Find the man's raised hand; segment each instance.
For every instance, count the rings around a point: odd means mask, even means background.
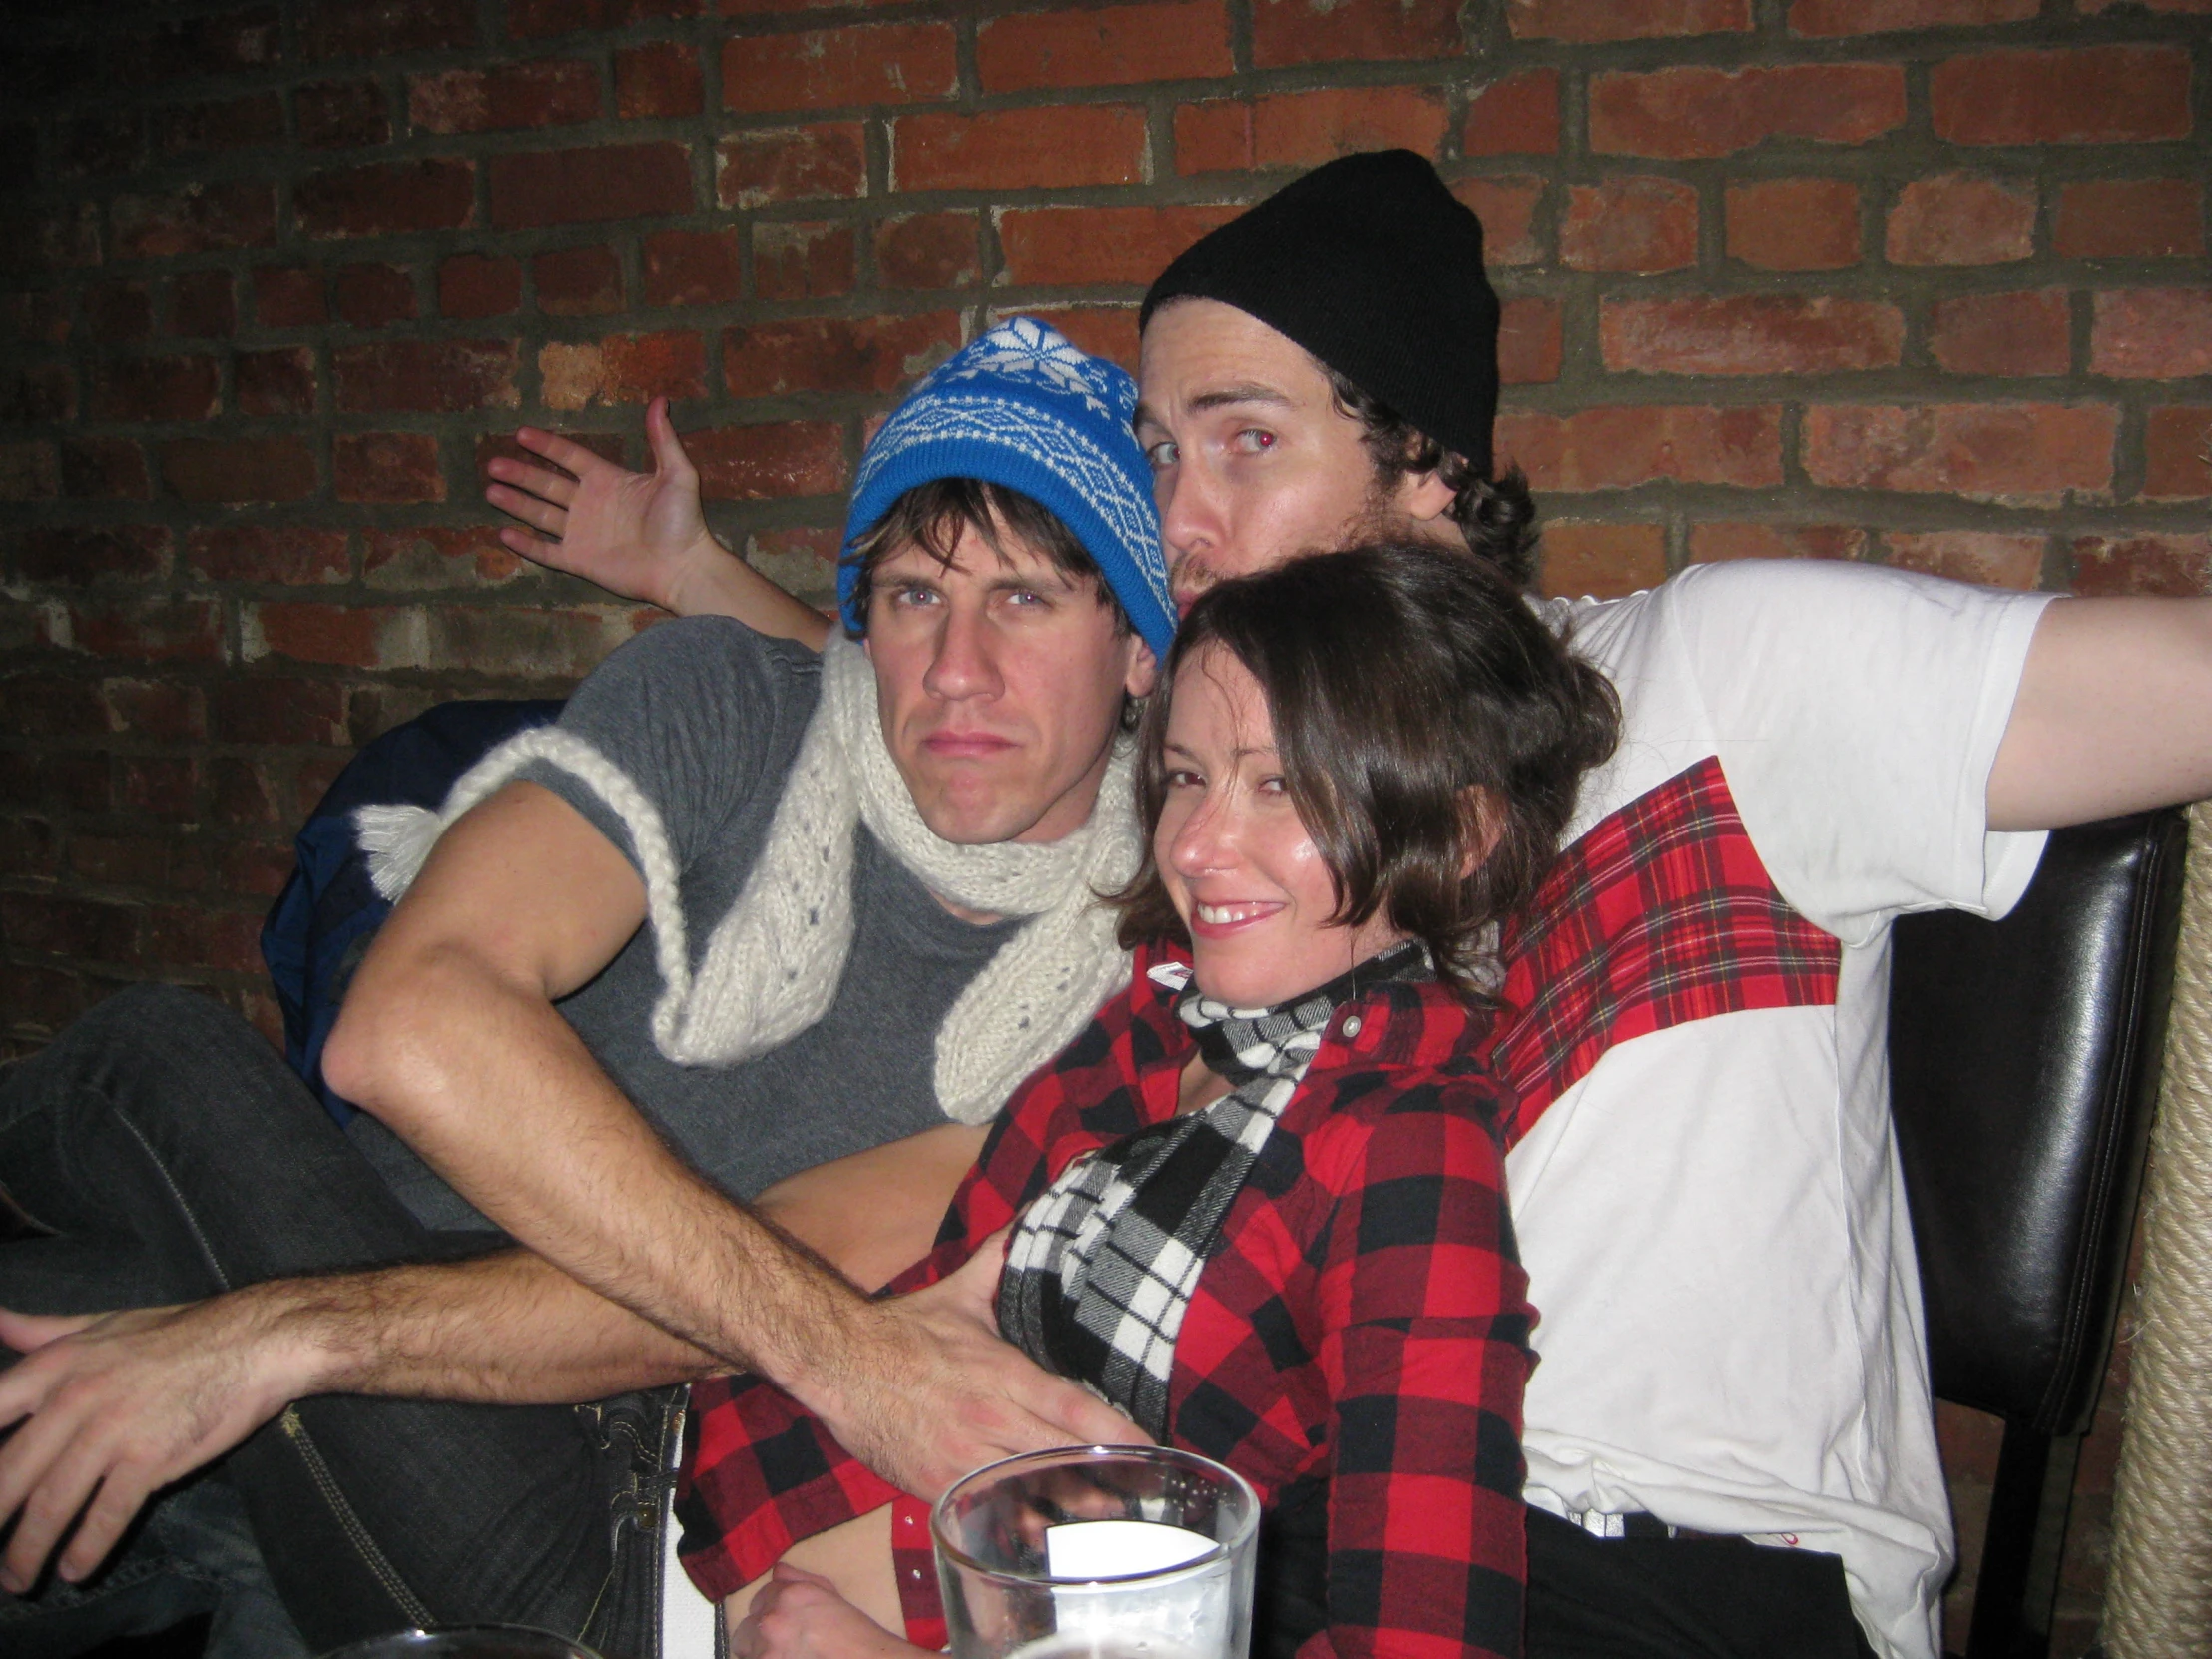
[[[982,1464],[1021,1452],[1078,1443],[1141,1444],[1149,1437],[1127,1418],[1072,1382],[1048,1374],[998,1336],[994,1311],[1005,1233],[988,1238],[965,1266],[933,1287],[870,1306],[870,1328],[837,1377],[824,1380],[835,1397],[830,1409],[809,1397],[842,1445],[907,1492],[929,1499]]]
[[[0,1449],[0,1528],[14,1516],[14,1532],[0,1561],[0,1587],[19,1595],[32,1585],[66,1531],[70,1538],[57,1563],[60,1577],[74,1582],[93,1572],[152,1493],[235,1447],[282,1408],[293,1392],[283,1377],[269,1319],[250,1294],[193,1305],[62,1319],[0,1312],[0,1343],[24,1356],[0,1377],[0,1427],[16,1425]]]
[[[683,611],[685,591],[701,570],[728,563],[732,556],[712,538],[701,511],[699,479],[673,428],[666,398],[655,398],[647,408],[647,430],[656,470],[640,475],[558,434],[526,426],[516,432],[518,443],[573,477],[503,456],[490,461],[486,500],[531,528],[507,527],[499,533],[504,546],[536,562],[581,576],[619,595]]]

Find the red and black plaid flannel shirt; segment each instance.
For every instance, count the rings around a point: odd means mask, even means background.
[[[1477,1054],[1486,1023],[1440,985],[1391,983],[1340,1011],[1230,1213],[1181,1329],[1170,1392],[1174,1442],[1238,1468],[1267,1501],[1297,1479],[1328,1480],[1328,1627],[1302,1653],[1439,1659],[1517,1653],[1525,1562],[1519,1435],[1531,1321],[1503,1190],[1500,1126],[1509,1099]],[[781,1389],[742,1376],[694,1385],[691,1445],[678,1498],[686,1565],[704,1593],[720,1599],[761,1574],[796,1540],[891,1501],[910,1631],[922,1637],[939,1611],[926,1557],[925,1508],[860,1466]],[[938,1248],[895,1287],[908,1290],[942,1277],[1030,1202],[1075,1156],[1173,1114],[1192,1039],[1144,970],[1167,956],[1141,951],[1133,982],[1051,1067],[1023,1085],[957,1195]]]

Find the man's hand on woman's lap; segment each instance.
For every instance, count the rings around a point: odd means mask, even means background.
[[[830,1579],[786,1563],[779,1563],[755,1596],[748,1614],[729,1628],[729,1649],[733,1659],[920,1659],[926,1652],[876,1623],[840,1595]]]

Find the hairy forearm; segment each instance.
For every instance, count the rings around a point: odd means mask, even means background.
[[[850,1286],[809,1252],[708,1185],[665,1146],[610,1081],[544,995],[494,972],[464,949],[438,948],[416,952],[355,993],[376,1003],[371,1026],[352,1041],[378,1060],[348,1079],[357,1103],[381,1117],[484,1214],[573,1279],[736,1368],[755,1368],[795,1387],[837,1349],[842,1326],[866,1322],[869,1310]]]

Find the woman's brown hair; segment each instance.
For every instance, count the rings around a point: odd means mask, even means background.
[[[1473,990],[1484,929],[1532,897],[1570,818],[1582,774],[1614,751],[1619,707],[1611,684],[1539,619],[1507,577],[1490,561],[1422,544],[1384,543],[1306,558],[1208,590],[1185,618],[1140,732],[1139,803],[1147,840],[1144,866],[1118,897],[1124,945],[1155,935],[1186,937],[1150,849],[1166,793],[1162,749],[1179,669],[1211,650],[1227,651],[1254,676],[1268,704],[1288,795],[1337,883],[1339,924],[1358,927],[1380,912],[1396,930],[1426,942],[1440,974],[1464,992]]]

